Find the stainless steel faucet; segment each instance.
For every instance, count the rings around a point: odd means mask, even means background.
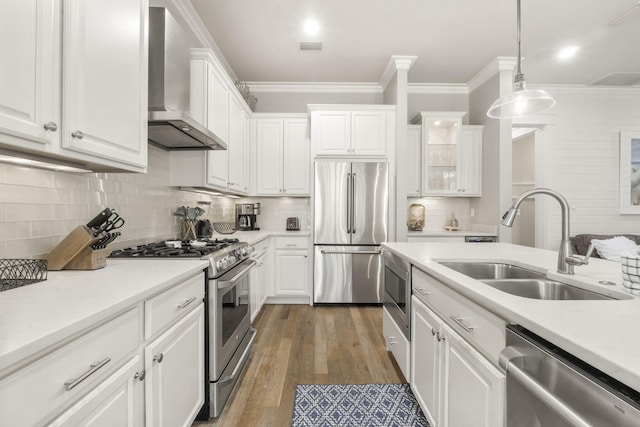
[[[562,238],[559,250],[557,268],[558,273],[571,275],[574,274],[574,265],[583,265],[588,264],[588,261],[593,251],[593,247],[590,245],[587,255],[583,258],[573,257],[570,241],[570,209],[567,201],[561,194],[553,190],[546,188],[536,188],[522,193],[517,198],[510,209],[503,215],[501,222],[502,225],[509,227],[513,225],[519,206],[528,197],[538,194],[545,194],[554,198],[560,203],[562,214]]]

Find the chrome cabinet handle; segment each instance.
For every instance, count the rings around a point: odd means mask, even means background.
[[[70,135],[74,138],[79,139],[83,139],[84,135],[82,131],[78,130],[76,131],[75,131]]]
[[[290,247],[294,247],[298,245],[296,244],[286,244],[285,246]]]
[[[436,328],[431,328],[432,337],[433,336],[435,336],[438,332],[434,329]]]
[[[464,322],[464,319],[461,317],[457,317],[451,314],[450,319],[451,319],[457,324],[461,327],[467,332],[472,332],[475,327]]]
[[[145,379],[146,375],[146,371],[144,370],[140,371],[142,372],[136,372],[135,376],[134,374],[134,379],[139,379],[137,380],[142,381]]]
[[[107,357],[99,362],[95,362],[91,364],[88,370],[75,379],[66,381],[64,384],[66,390],[70,391],[96,372],[101,368],[111,361],[111,357]]]
[[[198,298],[196,297],[191,297],[182,303],[177,306],[178,309],[183,309],[193,302]]]
[[[436,332],[436,337],[439,342],[443,341],[445,340],[445,336],[442,334],[439,333],[441,332]]]
[[[286,193],[286,189],[281,190],[285,193]]]
[[[49,122],[45,124],[44,125],[44,129],[48,131],[54,132],[57,131],[57,124],[54,122]]]
[[[391,336],[387,337],[387,339],[390,345],[394,345],[397,344],[397,341],[395,341],[395,337]]]
[[[163,359],[164,358],[163,353],[159,353],[159,354],[154,356],[153,359],[153,361],[156,361],[158,363],[162,363]]]

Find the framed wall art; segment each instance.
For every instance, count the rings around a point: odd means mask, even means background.
[[[620,212],[623,214],[640,214],[640,131],[635,132],[620,132]]]

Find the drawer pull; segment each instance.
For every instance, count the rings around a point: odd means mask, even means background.
[[[153,357],[153,361],[156,361],[158,363],[162,363],[163,359],[163,353],[159,353],[159,354]]]
[[[440,332],[436,332],[436,337],[439,342],[443,341],[445,340],[445,336],[444,335],[439,333]]]
[[[435,336],[438,332],[433,328],[431,328],[432,337],[433,336]]]
[[[92,375],[111,361],[111,357],[106,357],[104,360],[90,364],[89,370],[84,373],[75,379],[66,381],[64,384],[66,390],[70,391],[86,379]]]
[[[428,296],[432,294],[432,292],[428,292],[423,288],[416,288],[417,292],[424,296]]]
[[[191,297],[182,303],[177,306],[178,309],[183,309],[193,302],[198,298],[196,297]]]
[[[298,245],[294,243],[292,244],[287,244],[284,246],[290,247],[294,247]]]
[[[467,332],[472,332],[475,327],[464,322],[463,318],[454,316],[455,315],[451,315],[450,318]]]
[[[390,345],[394,345],[397,344],[397,341],[395,341],[395,337],[391,336],[387,337],[387,338]]]

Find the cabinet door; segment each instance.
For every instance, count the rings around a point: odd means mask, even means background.
[[[460,140],[460,133],[463,113],[452,114],[442,113],[434,113],[427,115],[423,114],[422,132],[423,144],[423,195],[437,195],[458,196],[458,176],[459,170],[458,147]]]
[[[242,124],[242,133],[243,131],[242,140],[243,151],[242,162],[243,173],[242,182],[242,192],[248,195],[250,191],[251,173],[251,154],[250,145],[251,141],[250,120],[249,114],[243,109],[241,118]]]
[[[412,300],[411,337],[411,387],[422,409],[431,425],[440,426],[445,425],[440,423],[438,410],[440,389],[440,371],[439,366],[441,357],[438,336],[440,328],[440,322],[436,315],[421,302],[413,296]]]
[[[51,150],[52,141],[59,141],[60,127],[59,89],[60,27],[60,5],[56,2],[41,0],[30,1],[0,1],[0,57],[4,58],[0,66],[0,143],[40,150]],[[56,130],[47,131],[44,126],[47,122],[56,126]]]
[[[142,371],[140,357],[136,356],[127,363],[49,425],[49,427],[83,426],[92,427],[110,427],[114,426],[129,427],[142,426],[144,418],[143,378],[139,376]]]
[[[450,328],[444,324],[443,328],[444,342],[443,350],[445,355],[442,366],[444,381],[443,387],[444,395],[441,407],[443,411],[440,420],[440,425],[455,427],[475,426],[482,427],[498,427],[504,424],[505,375],[492,365],[476,350],[472,347]]]
[[[209,64],[207,111],[207,128],[224,141],[227,142],[229,138],[229,91],[225,81],[218,73],[212,64]]]
[[[62,146],[71,152],[80,153],[118,163],[132,170],[140,170],[132,167],[146,168],[147,162],[147,32],[146,28],[148,5],[146,0],[133,1],[129,0],[64,0],[63,42]],[[122,26],[126,22],[126,31]]]
[[[276,267],[275,288],[276,295],[308,296],[308,264],[307,251],[282,251],[278,250],[276,254],[275,269]]]
[[[260,306],[264,305],[268,296],[273,293],[273,255],[271,251],[267,251],[265,255],[260,258],[260,297],[259,295],[260,302]]]
[[[283,120],[277,119],[260,119],[256,121],[256,195],[282,195],[282,160]]]
[[[285,120],[284,125],[283,148],[283,193],[287,195],[310,195],[310,176],[309,172],[310,166],[310,144],[307,135],[307,120]]]
[[[203,304],[200,305],[145,348],[146,388],[145,393],[146,423],[147,427],[157,427],[190,426],[204,402],[204,389],[205,385],[204,366],[204,311]]]
[[[404,165],[400,167],[398,172],[402,171],[405,175],[406,179],[406,185],[407,196],[421,196],[422,162],[422,147],[421,127],[416,125],[408,126],[407,134],[406,157]]]
[[[228,150],[215,150],[207,151],[207,184],[224,190],[228,189],[228,184],[229,148],[232,144],[228,142]]]
[[[243,150],[243,109],[240,103],[235,97],[231,96],[229,112],[229,132],[228,147],[227,151],[228,155],[228,189],[237,192],[242,192],[243,190],[244,165],[243,160],[244,153]]]
[[[458,189],[462,196],[482,196],[482,126],[462,126],[461,139],[459,151],[460,165],[459,167],[460,171],[458,179]]]
[[[250,318],[252,322],[257,315],[260,309],[259,305],[259,301],[260,277],[260,266],[258,261],[255,266],[251,270],[249,274],[249,306]]]
[[[351,154],[363,155],[382,156],[386,154],[386,112],[364,111],[352,112],[351,119]]]
[[[312,129],[316,155],[347,155],[351,154],[351,113],[348,111],[339,111],[335,112],[327,111],[319,111],[314,113],[313,118]]]

